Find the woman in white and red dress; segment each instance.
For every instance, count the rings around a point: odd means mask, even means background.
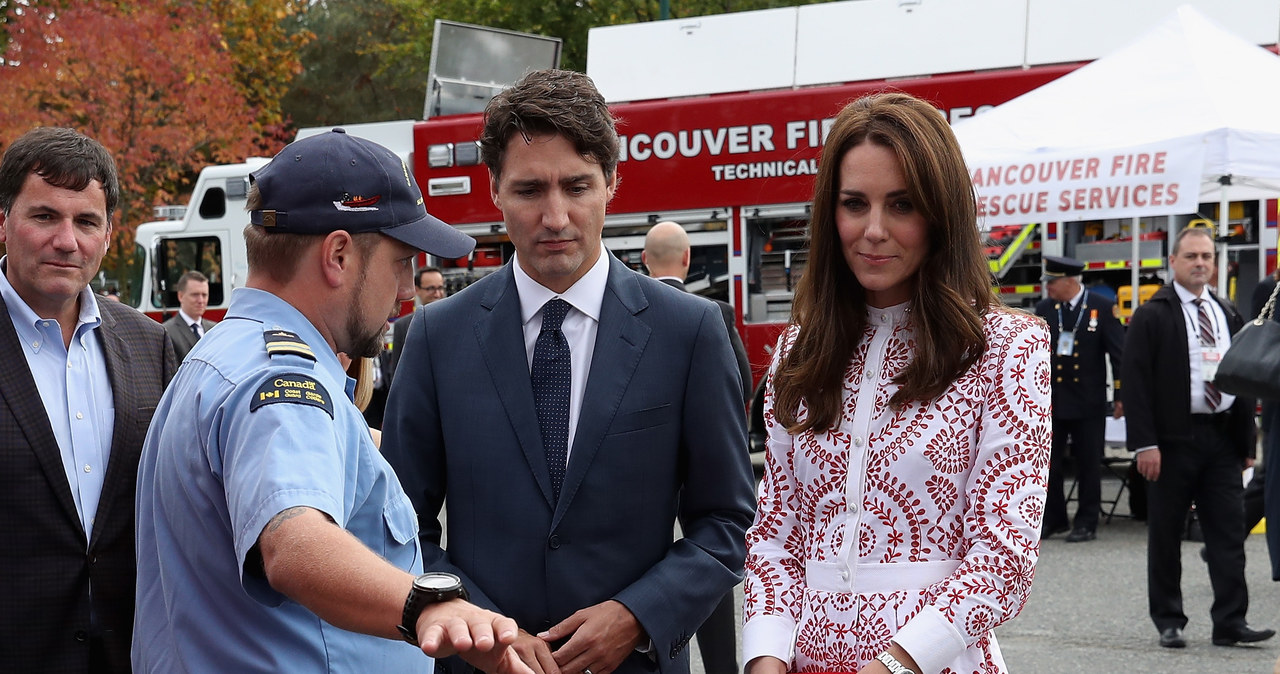
[[[743,644],[748,674],[796,671],[1003,673],[1004,664],[992,630],[1018,613],[1027,599],[1037,558],[1050,446],[1050,386],[1048,329],[1037,317],[1000,306],[994,299],[976,225],[973,189],[956,140],[938,110],[905,94],[883,94],[856,100],[838,115],[823,150],[812,209],[809,263],[796,293],[792,323],[781,338],[766,388],[767,462],[755,523],[748,533]]]

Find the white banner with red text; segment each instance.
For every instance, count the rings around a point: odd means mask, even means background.
[[[1003,159],[978,159],[969,161],[970,174],[978,196],[978,224],[983,230],[998,225],[1091,220],[1194,213],[1198,206],[1205,152],[1201,138],[1196,136],[1125,148],[1026,154]]]

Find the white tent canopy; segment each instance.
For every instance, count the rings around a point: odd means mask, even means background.
[[[1032,222],[1083,220],[1194,213],[1200,201],[1219,200],[1219,180],[1228,175],[1235,185],[1280,185],[1280,57],[1233,35],[1185,4],[1150,32],[1121,49],[1022,96],[954,126],[980,198],[980,222],[984,227]]]

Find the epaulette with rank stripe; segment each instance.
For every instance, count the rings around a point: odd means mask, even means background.
[[[310,347],[295,333],[279,329],[263,332],[267,353],[272,356],[290,354],[301,356],[312,361],[316,361],[316,356]]]

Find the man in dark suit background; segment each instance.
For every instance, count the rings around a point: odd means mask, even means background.
[[[415,273],[415,309],[408,315],[399,317],[393,324],[393,332],[392,347],[388,353],[384,353],[382,357],[387,359],[385,371],[388,389],[393,379],[410,325],[419,308],[445,297],[446,291],[443,274],[439,268],[429,266],[418,269]]]
[[[652,277],[682,291],[686,291],[684,280],[688,274],[691,256],[691,247],[688,234],[678,223],[668,221],[655,224],[646,234],[642,260]],[[712,613],[697,631],[696,635],[705,671],[709,674],[735,674],[740,671],[737,662],[736,619],[733,593],[729,592],[723,597]],[[719,306],[737,363],[742,386],[744,405],[750,403],[752,388],[750,365],[740,336],[737,330],[733,309],[728,303],[717,300],[711,300]]]
[[[1212,229],[1190,228],[1179,231],[1168,262],[1174,279],[1134,312],[1126,335],[1123,369],[1125,388],[1127,445],[1136,455],[1138,470],[1148,481],[1148,590],[1150,615],[1160,635],[1161,647],[1185,648],[1183,629],[1187,622],[1182,603],[1180,545],[1188,510],[1195,502],[1205,542],[1205,556],[1214,593],[1212,642],[1217,645],[1257,642],[1273,637],[1274,629],[1255,630],[1247,625],[1248,596],[1245,569],[1242,469],[1253,464],[1255,449],[1254,401],[1220,392],[1211,384],[1217,361],[1244,322],[1232,304],[1209,291],[1208,284],[1215,274],[1215,246]]]
[[[1079,279],[1085,264],[1071,258],[1044,256],[1044,279],[1048,297],[1037,304],[1034,311],[1049,324],[1052,344],[1053,442],[1043,528],[1044,538],[1069,530],[1063,485],[1067,443],[1069,439],[1074,459],[1078,492],[1078,507],[1066,541],[1070,543],[1094,540],[1101,509],[1101,467],[1105,438],[1107,375],[1105,358],[1109,358],[1114,380],[1115,418],[1123,415],[1119,379],[1124,330],[1115,315],[1113,302],[1083,287]]]
[[[40,128],[23,135],[8,148],[0,165],[0,241],[7,247],[0,268],[0,410],[0,597],[0,672],[128,672],[134,605],[134,500],[139,449],[158,400],[175,368],[174,350],[161,326],[135,310],[117,302],[96,300],[88,285],[110,244],[111,220],[119,195],[116,166],[102,145],[70,129]]]
[[[173,343],[177,360],[182,361],[199,339],[215,324],[203,317],[208,303],[209,293],[208,279],[199,271],[191,270],[181,276],[175,286],[180,310],[162,324]]]
[[[426,567],[461,574],[474,602],[515,618],[522,631],[514,647],[535,672],[688,672],[687,642],[720,600],[741,579],[745,531],[754,513],[741,384],[721,316],[712,304],[635,273],[607,253],[602,244],[605,209],[617,186],[618,137],[604,99],[584,74],[553,70],[533,72],[489,102],[481,142],[493,197],[517,252],[513,261],[452,297],[425,307],[412,324],[388,405],[383,448],[418,510]],[[442,550],[439,511],[448,498],[448,549]],[[677,515],[684,524],[682,539],[672,540]]]
[[[690,265],[691,245],[687,232],[678,223],[668,221],[655,224],[646,235],[642,261],[650,272],[650,276],[682,291],[686,291],[685,282]],[[733,307],[726,302],[711,299],[719,308],[730,339],[742,384],[744,403],[749,403],[753,390],[752,374],[744,345],[738,332]]]

